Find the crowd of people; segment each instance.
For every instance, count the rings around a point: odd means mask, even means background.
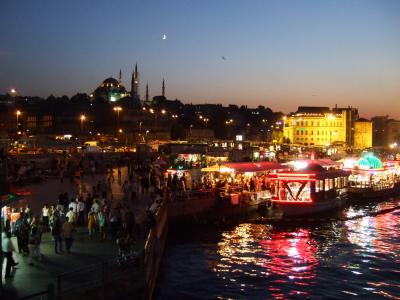
[[[2,245],[4,257],[7,261],[6,276],[11,277],[10,271],[16,263],[12,256],[13,248],[10,238],[15,235],[17,242],[15,251],[28,258],[28,263],[31,265],[42,260],[41,247],[43,233],[51,234],[54,245],[54,253],[59,254],[73,252],[74,238],[77,231],[86,232],[90,239],[96,238],[102,241],[109,240],[115,241],[119,248],[119,252],[132,248],[136,240],[145,236],[146,230],[155,223],[155,214],[165,195],[166,188],[161,175],[163,171],[148,162],[131,161],[128,165],[126,179],[122,180],[121,166],[106,168],[103,179],[92,185],[90,190],[81,189],[88,186],[84,181],[83,175],[93,175],[80,169],[74,175],[73,181],[78,187],[78,194],[71,196],[66,192],[59,194],[58,199],[50,204],[44,204],[39,214],[33,212],[29,205],[16,208],[6,208],[2,213],[5,218],[2,239]],[[145,200],[147,208],[146,212],[147,218],[145,224],[137,224],[133,209],[140,198]],[[122,194],[122,199],[116,200],[113,194],[113,186],[116,179]]]

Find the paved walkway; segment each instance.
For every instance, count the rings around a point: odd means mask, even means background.
[[[89,237],[85,227],[80,227],[77,231],[72,249],[70,254],[55,254],[53,241],[49,233],[43,234],[41,246],[41,251],[44,259],[40,262],[36,262],[33,267],[28,265],[28,259],[15,252],[14,257],[19,264],[13,275],[12,279],[3,279],[3,284],[7,293],[5,299],[15,299],[46,290],[48,284],[55,283],[56,275],[70,271],[81,269],[93,264],[99,263],[116,257],[117,247],[114,241],[100,241],[99,236]],[[17,205],[29,204],[35,216],[39,214],[44,203],[55,204],[59,193],[68,191],[70,196],[75,195],[76,191],[76,186],[67,180],[62,183],[58,180],[50,179],[41,184],[28,187],[34,194]],[[148,199],[141,197],[138,201],[129,204],[130,208],[134,211],[136,222],[140,224],[145,222]],[[113,205],[117,204],[121,200],[122,196],[120,186],[117,179],[112,186],[114,196]],[[106,177],[98,175],[93,178],[89,176],[84,180],[85,187],[91,192],[91,185]],[[136,245],[137,250],[143,249],[143,241],[138,241]],[[126,175],[126,167],[122,173],[122,183]],[[14,237],[13,241],[16,245],[16,240]]]

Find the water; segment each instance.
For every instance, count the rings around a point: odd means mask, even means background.
[[[157,295],[158,299],[301,299],[309,298],[318,299],[351,299],[355,298],[372,299],[400,299],[400,198],[376,204],[350,207],[335,215],[335,220],[311,223],[305,222],[269,225],[245,223],[225,228],[204,226],[188,229],[181,233],[171,230],[169,234],[169,241],[162,266]]]

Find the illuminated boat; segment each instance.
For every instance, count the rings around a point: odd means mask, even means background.
[[[359,202],[380,199],[385,199],[389,196],[393,196],[400,193],[400,170],[399,161],[393,161],[383,162],[371,153],[368,153],[359,159],[352,162],[346,161],[344,163],[344,168],[350,170],[348,194],[352,202]]]
[[[273,174],[269,174],[270,178],[274,185],[272,189],[272,201],[274,204],[274,210],[276,215],[285,217],[292,216],[311,215],[341,207],[346,203],[346,194],[349,172],[339,169],[326,170],[320,164],[312,163],[304,169],[300,171],[284,172],[280,172]]]
[[[262,176],[267,180],[270,173],[288,169],[287,167],[275,162],[237,162],[233,163],[224,163],[202,169],[203,175],[212,178],[214,182],[219,184],[203,189],[189,190],[172,193],[168,209],[169,219],[172,222],[179,222],[183,220],[220,220],[235,217],[245,218],[251,214],[260,212],[265,213],[267,207],[270,207],[271,201],[271,197],[270,190],[266,188],[261,188],[261,183],[255,184],[253,189],[247,189],[237,182],[239,177],[245,181],[253,177]]]

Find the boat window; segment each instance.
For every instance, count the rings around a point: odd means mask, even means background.
[[[315,191],[318,192],[320,191],[320,181],[318,180],[316,180],[315,185]]]

